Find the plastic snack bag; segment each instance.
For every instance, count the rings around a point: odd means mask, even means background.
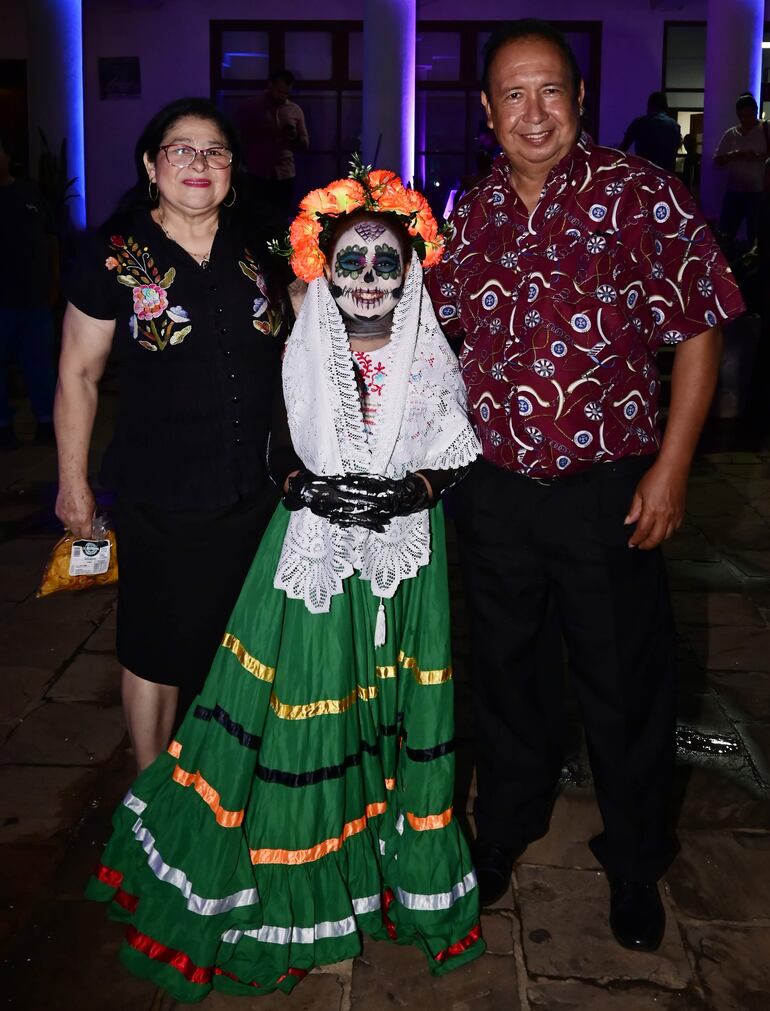
[[[107,517],[98,516],[94,518],[92,539],[76,539],[68,531],[55,545],[45,569],[40,587],[35,596],[40,597],[62,590],[74,591],[116,582],[118,578],[118,569],[115,533],[109,529]]]

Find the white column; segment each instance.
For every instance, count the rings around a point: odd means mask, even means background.
[[[725,185],[724,172],[714,165],[713,156],[720,139],[725,130],[737,122],[734,102],[742,92],[751,92],[759,103],[761,80],[762,45],[765,0],[708,0],[704,106],[704,128],[701,185],[701,204],[708,217],[718,217]]]
[[[416,7],[416,0],[364,0],[363,69],[363,161],[396,172],[406,182],[412,180],[414,175]]]
[[[78,177],[71,191],[75,194],[68,203],[75,228],[84,228],[86,223],[83,99],[82,0],[27,0],[28,76],[28,104],[30,143],[30,172],[35,177],[41,148],[39,128],[43,130],[52,151],[58,154],[63,138],[67,140],[67,170],[69,178]]]

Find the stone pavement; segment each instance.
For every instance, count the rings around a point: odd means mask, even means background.
[[[442,1006],[449,1011],[766,1011],[770,1006],[770,481],[770,452],[721,454],[700,457],[692,477],[687,523],[667,548],[674,599],[679,622],[681,850],[662,886],[669,922],[663,946],[656,954],[632,954],[618,947],[607,932],[607,886],[586,843],[599,826],[581,736],[575,736],[548,836],[529,847],[515,870],[510,891],[482,918],[489,954],[439,981],[429,976],[422,956],[411,949],[368,942],[361,958],[315,973],[288,998],[280,994],[257,999],[209,997],[207,1010],[375,1011]],[[115,959],[121,929],[106,920],[103,908],[82,900],[83,885],[108,835],[110,814],[133,776],[119,705],[118,668],[113,652],[115,593],[109,588],[36,600],[33,591],[58,530],[52,516],[55,470],[52,448],[27,444],[0,458],[0,790],[0,1007],[41,1011],[171,1011],[176,1006],[163,993],[125,973]],[[459,758],[457,811],[469,811],[473,793],[470,738],[467,628],[456,566],[452,562]]]

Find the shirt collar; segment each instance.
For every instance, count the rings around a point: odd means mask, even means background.
[[[579,137],[568,153],[550,170],[544,185],[544,192],[556,177],[565,176],[571,178],[584,167],[588,160],[594,145],[593,140],[585,130],[581,130]],[[501,153],[494,159],[491,176],[491,181],[493,186],[503,185],[510,188],[510,165],[505,153]]]

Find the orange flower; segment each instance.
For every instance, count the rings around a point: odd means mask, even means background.
[[[393,193],[403,191],[404,187],[401,179],[396,174],[386,170],[373,170],[368,175],[368,184],[375,201],[379,202],[381,196],[386,193]]]
[[[327,192],[336,202],[339,213],[348,213],[363,205],[365,201],[365,195],[362,185],[355,180],[347,179],[333,181],[325,188]]]
[[[296,276],[308,283],[322,275],[326,260],[317,244],[310,244],[305,248],[299,248],[295,247],[289,262]]]
[[[440,261],[443,255],[444,249],[444,242],[443,237],[439,236],[438,238],[430,242],[426,241],[425,246],[425,256],[422,264],[424,269],[428,269]]]
[[[307,213],[300,213],[292,222],[290,228],[290,243],[293,249],[303,247],[310,243],[317,245],[317,239],[321,232],[321,223]]]
[[[377,199],[377,207],[379,211],[387,211],[408,216],[413,212],[409,204],[408,195],[412,191],[402,188],[401,190],[393,189],[386,189]]]
[[[322,214],[331,215],[335,215],[339,213],[339,209],[335,197],[325,188],[321,188],[309,192],[302,200],[299,205],[302,211],[309,215],[317,216]]]
[[[119,265],[119,261],[114,257],[108,257],[105,261],[105,267],[110,270],[117,268]]]

